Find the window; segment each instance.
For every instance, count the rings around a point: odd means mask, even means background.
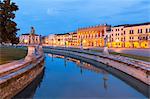
[[[134,34],[134,30],[132,30],[132,34]]]
[[[146,27],[146,33],[148,33],[148,29]]]
[[[131,34],[131,30],[130,29],[129,34]]]
[[[138,28],[138,33],[140,33],[140,30]]]
[[[125,36],[125,32],[124,30],[124,34]]]
[[[148,40],[148,36],[146,36],[146,40]]]
[[[117,29],[116,30],[117,32]]]
[[[142,33],[142,28],[141,31],[140,33]]]
[[[134,34],[134,30],[130,30],[129,33],[130,34]]]

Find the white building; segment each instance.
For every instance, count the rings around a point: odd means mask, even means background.
[[[19,43],[22,44],[32,44],[32,43],[36,44],[40,44],[40,36],[36,34],[32,34],[33,37],[34,35],[34,39],[32,38],[30,34],[21,34],[23,35],[19,36]],[[31,39],[32,39],[32,40],[31,41]]]

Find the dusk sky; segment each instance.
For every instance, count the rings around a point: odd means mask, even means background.
[[[20,30],[18,33],[19,35],[23,33],[29,33],[31,25],[32,26],[34,26],[37,34],[46,35],[48,35],[54,33],[63,33],[70,32],[74,31],[78,29],[78,27],[83,27],[95,25],[102,24],[106,23],[111,25],[128,24],[141,23],[146,22],[150,22],[150,0],[11,0],[15,2],[18,6],[19,4],[19,11],[16,12],[16,19],[15,19],[18,24],[18,28],[20,28]]]

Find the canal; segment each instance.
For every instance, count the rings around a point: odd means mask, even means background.
[[[113,75],[107,71],[80,60],[77,60],[72,58],[61,56],[49,54],[46,54],[45,57],[45,65],[44,63],[45,68],[43,72],[26,88],[21,92],[14,97],[15,98],[21,98],[46,99],[50,98],[55,99],[76,99],[80,98],[84,99],[103,98],[144,98],[148,97],[144,95],[144,94],[132,87],[124,81]]]

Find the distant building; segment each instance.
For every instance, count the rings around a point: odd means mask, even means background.
[[[146,23],[136,24],[132,24],[120,25],[112,27],[110,31],[107,31],[107,35],[109,35],[108,44],[107,43],[108,47],[121,48],[150,48],[150,22]]]
[[[20,44],[31,44],[31,43],[34,42],[34,44],[40,44],[40,42],[41,40],[40,40],[40,36],[36,34],[32,34],[34,36],[34,39],[31,38],[30,36],[31,36],[30,34],[23,34],[21,36],[19,36],[19,42]],[[33,41],[31,42],[31,41]],[[31,39],[32,39],[32,40]]]
[[[69,34],[71,35],[70,40],[70,46],[77,46],[78,39],[77,38],[77,33],[75,32],[70,32]]]
[[[107,32],[105,31],[111,27],[109,26],[105,24],[106,25],[100,25],[91,27],[83,28],[79,28],[77,31],[78,46],[83,45],[81,46],[88,47],[103,47],[104,45],[104,34]]]

